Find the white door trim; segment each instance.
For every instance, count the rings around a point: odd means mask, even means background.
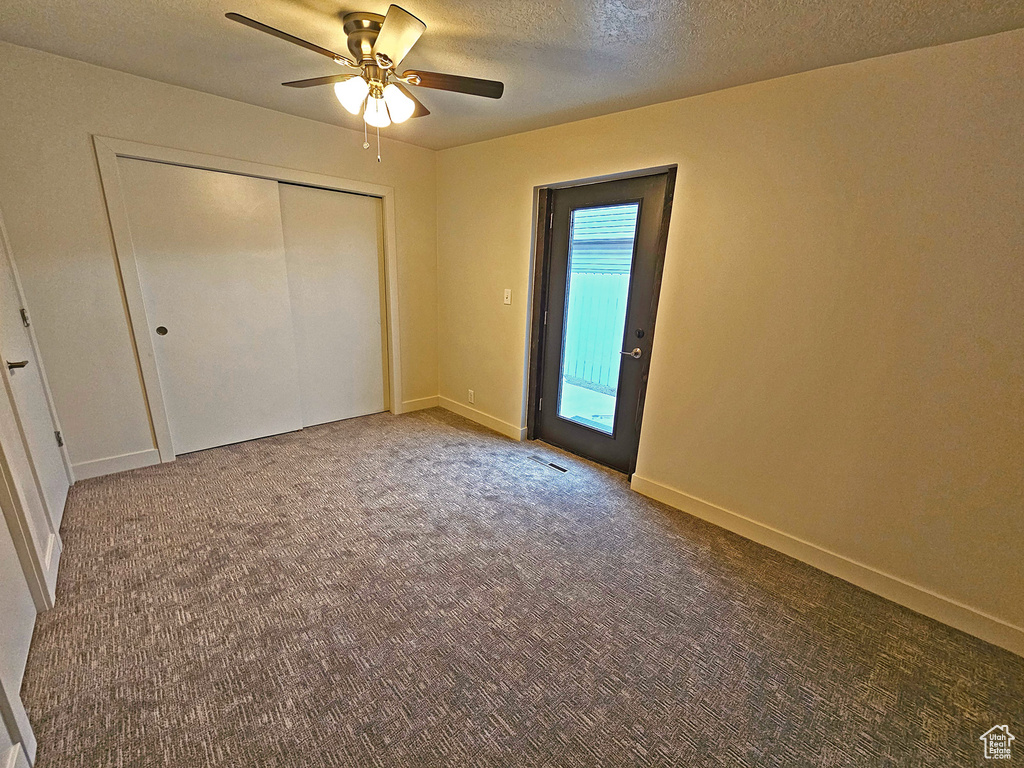
[[[53,523],[37,485],[38,481],[33,467],[33,478],[45,518],[47,528],[34,536],[26,500],[15,478],[15,472],[4,448],[0,445],[0,513],[5,519],[21,564],[22,570],[37,609],[40,613],[53,607],[56,597],[56,580],[62,548],[62,542],[58,532],[53,529]],[[13,398],[6,384],[0,391],[0,419],[11,422],[4,430],[9,434],[18,427]],[[25,451],[30,467],[33,463],[23,443],[20,447]],[[9,450],[19,450],[14,445]]]
[[[23,749],[29,764],[34,764],[37,750],[37,742],[26,712],[18,691],[8,691],[0,680],[0,727],[5,727],[9,737],[15,749],[19,750]],[[13,752],[15,758],[19,752]],[[18,765],[16,760],[11,765]]]
[[[163,462],[173,461],[175,456],[152,342],[124,200],[124,194],[117,162],[118,157],[146,160],[279,181],[377,197],[382,200],[384,237],[387,332],[387,355],[390,380],[390,411],[397,414],[402,411],[399,321],[397,246],[395,219],[395,190],[391,187],[259,163],[105,137],[93,136],[104,195],[132,331],[133,340],[143,382],[155,446]]]

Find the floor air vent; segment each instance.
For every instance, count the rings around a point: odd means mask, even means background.
[[[528,456],[529,459],[544,466],[549,467],[561,473],[566,473],[568,470],[564,467],[558,465],[547,461],[541,456],[534,454]]]

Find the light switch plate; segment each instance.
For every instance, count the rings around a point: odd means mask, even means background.
[[[503,299],[505,305],[510,305],[512,302],[512,289],[505,289],[504,292],[504,301]]]
[[[468,391],[468,402],[472,404],[473,403],[475,403],[475,394],[474,390],[470,389]]]

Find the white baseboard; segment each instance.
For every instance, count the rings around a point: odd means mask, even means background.
[[[44,576],[47,592],[50,599],[50,605],[54,604],[56,600],[56,585],[62,549],[62,540],[58,534],[51,533],[47,542],[45,561],[43,565],[45,569]]]
[[[440,395],[438,399],[441,407],[473,421],[514,440],[521,441],[525,439],[526,429],[516,426],[485,413]]]
[[[680,491],[634,474],[631,483],[632,490],[778,551],[910,609],[1024,657],[1024,629],[932,591],[881,571]]]
[[[74,464],[72,469],[77,480],[83,480],[161,463],[159,452],[156,448],[91,461]]]
[[[435,396],[403,401],[401,404],[401,410],[397,413],[405,413],[439,406],[439,398]]]

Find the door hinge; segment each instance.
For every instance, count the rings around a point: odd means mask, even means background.
[[[24,327],[30,327],[30,323],[27,312],[26,308],[21,308],[20,313],[22,321]]]
[[[549,226],[548,224],[549,230],[553,225],[553,220],[554,212],[552,209],[549,214]]]
[[[542,410],[543,402],[543,398],[539,398],[538,405],[538,411],[540,411]]]
[[[548,321],[548,311],[544,311],[543,325],[546,326]]]
[[[64,443],[62,435],[60,431],[55,431],[54,433],[58,447],[63,447]]]

